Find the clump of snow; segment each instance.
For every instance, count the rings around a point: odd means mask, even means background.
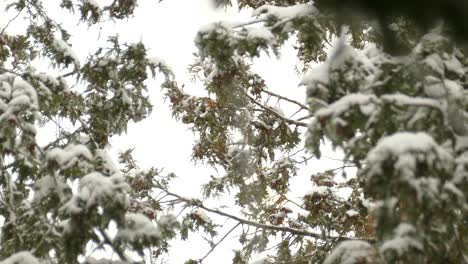
[[[43,93],[41,94],[50,95],[52,91],[48,88],[53,88],[60,87],[61,84],[59,80],[50,75],[42,73],[38,74],[31,73],[31,75],[39,80],[38,85],[39,85],[38,90],[39,94]]]
[[[112,176],[108,177],[96,172],[93,172],[83,177],[80,181],[80,198],[86,198],[87,204],[88,207],[97,203],[108,197],[115,198],[119,190],[125,190],[129,187],[125,182],[123,176],[119,174],[115,174]]]
[[[315,114],[317,118],[330,116],[333,117],[337,117],[347,111],[353,106],[364,107],[362,112],[367,113],[369,112],[365,106],[373,105],[379,102],[379,101],[375,95],[357,93],[353,94],[350,94],[343,97],[339,100],[328,106],[318,110]]]
[[[36,91],[29,83],[22,79],[18,77],[16,79],[15,77],[13,84],[12,99],[9,104],[12,104],[12,101],[16,100],[20,101],[24,101],[25,103],[26,104],[34,106],[37,109],[39,109],[38,97]]]
[[[0,261],[0,264],[40,264],[39,260],[32,255],[29,251],[23,251],[16,253],[7,258],[2,261]]]
[[[326,197],[332,197],[339,200],[341,199],[336,192],[336,191],[331,188],[327,186],[314,186],[306,192],[303,197],[305,198],[303,199],[322,199]]]
[[[95,0],[84,0],[82,1],[86,4],[88,4],[93,7],[96,11],[100,12],[100,10],[101,10],[99,5],[97,1]]]
[[[66,57],[67,57],[71,58],[76,68],[79,68],[80,66],[80,62],[79,58],[75,52],[73,50],[64,40],[60,39],[54,38],[52,42],[52,44],[56,50],[60,52]]]
[[[441,98],[445,96],[446,96],[446,92],[443,86],[443,83],[440,78],[437,78],[433,76],[426,76],[424,79],[424,91],[427,96],[434,98]]]
[[[97,149],[96,152],[96,158],[98,158],[102,161],[104,169],[104,172],[109,175],[116,174],[114,173],[119,173],[119,169],[116,166],[114,162],[106,150],[102,149]]]
[[[271,264],[275,263],[273,258],[269,256],[261,256],[263,257],[258,257],[258,258],[248,263],[251,264]]]
[[[312,196],[310,197],[317,196],[325,196],[331,193],[331,189],[329,187],[325,186],[315,186],[306,192],[304,196]]]
[[[448,93],[448,95],[454,98],[462,98],[464,89],[462,85],[459,83],[455,81],[447,79],[446,80],[445,78],[443,83],[447,93]]]
[[[164,215],[160,216],[157,222],[158,223],[158,227],[162,232],[167,233],[173,233],[175,228],[179,228],[180,227],[180,223],[177,220],[176,216],[175,216],[171,214],[166,214],[168,215]]]
[[[460,76],[464,75],[465,74],[465,70],[463,66],[459,60],[454,56],[451,56],[450,59],[446,60],[444,60],[444,65],[446,69],[447,70],[451,72],[455,73]]]
[[[377,253],[374,247],[367,242],[363,241],[355,240],[357,241],[345,241],[339,244],[325,260],[322,264],[344,264],[367,263],[379,263]]]
[[[229,36],[233,36],[234,35],[234,31],[231,24],[230,24],[226,22],[216,22],[214,23],[210,23],[201,27],[198,32],[197,36],[195,40],[196,46],[197,44],[198,47],[202,40],[206,38],[215,36],[219,40],[223,39]]]
[[[439,47],[441,42],[442,43],[447,42],[447,39],[439,33],[435,31],[433,31],[429,33],[424,35],[421,39],[421,40],[418,44],[413,50],[414,53],[419,53],[428,52],[433,53],[434,48]]]
[[[41,178],[35,182],[34,187],[34,192],[33,201],[39,201],[48,196],[56,187],[55,179],[52,176],[48,175],[46,176]]]
[[[157,67],[160,66],[169,67],[167,63],[166,63],[164,59],[157,57],[147,57],[147,59],[148,63],[153,65]]]
[[[13,76],[8,74],[0,75],[0,124],[7,120],[13,120],[17,118],[17,112],[29,111],[35,114],[39,108],[38,97],[36,91],[30,84],[19,77]]]
[[[449,194],[457,197],[459,201],[465,201],[465,195],[454,183],[450,182],[446,182],[445,184],[444,182],[443,189],[444,193],[442,197],[447,200],[447,194]]]
[[[202,209],[197,208],[193,210],[192,213],[194,215],[204,222],[205,223],[210,223],[212,222],[210,218],[208,216]]]
[[[384,102],[393,103],[394,105],[401,106],[424,106],[439,109],[441,108],[441,103],[433,99],[430,99],[422,97],[413,97],[409,96],[399,93],[396,94],[389,94],[383,95],[379,98]]]
[[[419,240],[415,238],[416,236],[416,230],[411,224],[405,223],[400,223],[398,227],[394,231],[394,238],[391,239],[384,242],[382,246],[380,247],[380,251],[384,254],[395,253],[399,256],[401,256],[405,253],[411,249],[423,250],[423,244]]]
[[[82,210],[87,209],[95,205],[104,205],[121,204],[126,205],[129,203],[126,193],[128,186],[121,174],[115,174],[111,176],[105,176],[98,172],[91,172],[79,180],[79,192],[61,208],[69,213],[73,214],[82,212]]]
[[[330,68],[335,69],[343,66],[343,64],[349,61],[350,62],[366,61],[368,60],[365,53],[361,51],[359,51],[351,46],[345,43],[338,43],[335,48],[327,62],[328,63]]]
[[[420,203],[423,199],[423,197],[427,198],[431,201],[437,201],[440,197],[440,188],[441,184],[440,179],[432,177],[423,177],[421,178],[416,178],[412,179],[409,181],[409,185],[416,191],[417,197],[417,199]]]
[[[303,78],[301,80],[299,84],[300,85],[305,85],[307,86],[313,83],[328,84],[329,82],[329,67],[328,63],[324,63],[322,64],[317,66],[307,71]]]
[[[206,42],[216,41],[220,41],[224,42],[224,45],[230,45],[232,41],[235,41],[235,31],[229,23],[223,22],[214,22],[216,23],[211,23],[200,28],[195,39],[195,44],[199,50],[200,56],[203,60],[206,55],[209,48],[206,44]]]
[[[128,261],[108,260],[110,259],[96,259],[92,257],[90,257],[85,260],[84,264],[128,264]]]
[[[456,184],[463,184],[463,183],[468,181],[468,152],[464,152],[463,154],[457,157],[455,161],[456,165],[456,167],[455,172],[453,178],[453,183]]]
[[[34,193],[32,201],[33,203],[43,201],[41,200],[45,199],[53,193],[57,194],[61,202],[67,201],[70,197],[71,193],[70,194],[71,187],[65,182],[64,182],[63,178],[57,175],[51,176],[53,175],[47,175],[35,181],[34,188]]]
[[[317,13],[317,9],[313,6],[311,2],[307,3],[283,7],[268,5],[264,5],[258,8],[253,11],[252,16],[258,16],[263,15],[267,16],[272,16],[279,20],[283,22],[291,19],[308,16],[312,15]]]
[[[60,84],[59,80],[51,75],[44,73],[39,73],[34,75],[36,77],[40,80],[41,80],[41,82],[53,84],[51,85],[55,86],[60,86]]]
[[[89,160],[92,160],[92,155],[88,148],[84,145],[78,144],[70,144],[63,148],[54,148],[46,152],[46,159],[50,162],[52,161],[57,163],[57,164],[61,169],[65,169],[69,168],[74,165],[82,158]]]
[[[351,218],[359,215],[359,212],[355,210],[351,209],[346,211],[346,216]]]
[[[130,213],[125,216],[126,223],[125,227],[120,228],[116,235],[116,239],[117,239],[129,242],[137,242],[146,238],[159,239],[161,236],[161,232],[155,224],[153,224],[149,218],[142,214],[136,213]]]
[[[382,54],[374,45],[369,45],[363,50],[358,50],[344,43],[339,43],[335,49],[330,55],[327,61],[307,71],[301,80],[299,84],[306,86],[309,97],[313,97],[323,99],[327,97],[328,93],[328,89],[337,89],[327,87],[332,80],[340,79],[344,78],[347,82],[354,83],[358,83],[361,91],[367,90],[369,86],[375,83],[376,77],[381,72],[379,65],[390,61],[391,59]]]
[[[452,158],[449,152],[437,144],[431,136],[423,132],[411,133],[413,132],[399,132],[381,139],[378,143],[368,154],[366,160],[367,167],[366,174],[370,176],[383,174],[383,164],[389,160],[394,160],[394,167],[402,178],[413,178],[415,174],[417,163],[425,161],[430,166],[434,166],[439,169],[450,169]]]
[[[308,70],[298,85],[304,85],[310,89],[317,89],[316,85],[325,85],[329,84],[330,80],[330,75],[333,71],[342,67],[345,62],[349,61],[354,63],[359,59],[364,61],[366,59],[364,55],[357,52],[355,49],[344,44],[340,44],[332,54],[329,59],[320,65],[312,69]]]
[[[251,28],[247,29],[247,38],[250,39],[260,39],[264,41],[269,45],[273,45],[276,41],[274,36],[271,32],[271,31],[266,28],[262,27],[254,27],[256,28]]]
[[[443,76],[444,74],[444,63],[441,57],[437,54],[431,54],[424,59],[423,63],[425,64],[434,71],[440,76]]]
[[[152,66],[157,67],[162,71],[164,71],[173,77],[174,77],[172,68],[166,62],[164,59],[157,57],[147,57],[147,62],[152,65]]]

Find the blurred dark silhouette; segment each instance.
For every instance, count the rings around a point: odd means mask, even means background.
[[[424,33],[430,30],[439,23],[443,22],[446,27],[451,38],[459,44],[464,45],[468,44],[468,0],[394,0],[390,1],[386,0],[317,0],[313,3],[320,11],[330,12],[337,16],[338,23],[346,25],[353,22],[353,20],[366,18],[364,19],[376,20],[384,39],[384,49],[391,54],[398,54],[402,52],[396,44],[395,33],[388,28],[391,20],[397,17],[402,17],[409,20]]]
[[[468,42],[468,0],[364,0],[316,0],[311,2],[322,12],[328,12],[336,16],[338,24],[344,25],[348,25],[354,22],[362,22],[362,19],[376,22],[383,37],[383,46],[386,51],[393,54],[397,54],[402,52],[398,47],[394,32],[389,29],[390,21],[396,17],[402,17],[409,20],[424,33],[429,31],[438,23],[443,22],[447,29],[450,37],[459,44],[467,46]],[[245,6],[257,7],[261,3],[269,3],[282,6],[306,2],[303,0],[278,0],[272,1],[250,0],[239,0],[238,2]],[[232,0],[211,0],[215,7],[224,7],[231,4]]]

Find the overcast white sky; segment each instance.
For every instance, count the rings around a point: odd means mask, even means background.
[[[142,40],[149,49],[150,55],[164,59],[174,70],[178,83],[184,83],[188,93],[199,94],[203,91],[201,84],[192,83],[186,67],[193,62],[192,53],[197,51],[194,45],[195,35],[200,27],[209,23],[222,20],[241,21],[250,18],[251,10],[246,10],[240,13],[236,9],[224,10],[214,10],[208,0],[166,0],[160,3],[154,0],[141,0],[134,17],[125,21],[120,21],[115,24],[107,23],[99,27],[87,28],[85,24],[77,27],[77,19],[59,10],[55,10],[52,16],[66,25],[73,32],[72,45],[83,61],[89,53],[106,40],[106,36],[119,34],[121,40],[132,43]],[[163,101],[163,94],[159,86],[162,76],[157,81],[150,81],[150,96],[155,109],[148,120],[130,126],[127,134],[112,139],[113,153],[130,148],[135,148],[135,157],[142,168],[153,166],[164,168],[166,172],[174,172],[180,177],[173,186],[174,190],[187,196],[199,196],[199,184],[208,181],[210,174],[217,174],[212,169],[199,165],[195,165],[189,160],[194,138],[188,126],[174,120],[171,115],[168,103]],[[300,78],[294,71],[296,60],[295,52],[290,46],[282,51],[281,60],[265,57],[255,60],[255,68],[265,79],[271,89],[304,102],[305,94],[304,88],[298,86]],[[182,242],[173,243],[173,250],[168,263],[181,263],[190,258],[199,259],[209,250],[209,246],[197,237],[188,243]],[[238,238],[234,237],[216,249],[204,263],[229,263],[232,256],[233,242]],[[311,162],[311,166],[304,170],[302,180],[309,179],[311,172],[322,171],[327,168],[337,167],[336,161],[324,159],[317,163]],[[293,194],[294,198],[301,197],[305,191],[302,185],[297,193]],[[298,187],[304,182],[299,180],[291,186],[292,190]],[[236,223],[229,221],[224,225],[228,229]],[[6,17],[0,19],[2,26]],[[102,4],[103,0],[95,0]],[[49,129],[46,133],[54,133]]]

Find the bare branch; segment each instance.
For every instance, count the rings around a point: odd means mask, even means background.
[[[16,20],[22,11],[22,8],[13,18],[9,20],[5,27],[4,27],[0,33],[0,35],[3,35],[5,31],[14,20]]]
[[[338,241],[345,240],[354,240],[354,238],[344,237],[345,236],[339,237],[325,237],[321,234],[284,226],[279,226],[260,223],[253,221],[241,218],[237,216],[215,209],[210,208],[203,205],[201,201],[195,199],[191,199],[185,198],[177,194],[171,192],[162,188],[159,188],[163,191],[193,206],[201,208],[209,212],[217,214],[237,221],[242,224],[259,228],[288,233],[295,235],[302,236],[310,237],[323,240],[326,239],[337,239]]]
[[[213,252],[216,247],[231,233],[242,223],[239,222],[224,235],[210,250],[210,251],[205,254],[205,255],[197,262],[202,263],[205,258],[212,252]]]
[[[104,242],[110,246],[113,250],[115,252],[116,252],[120,259],[126,262],[128,262],[128,259],[122,251],[121,249],[114,245],[114,244],[105,231],[101,228],[99,228],[99,233],[103,236],[104,240]]]
[[[303,122],[295,121],[297,120],[290,119],[282,115],[270,107],[265,105],[264,105],[248,94],[247,92],[243,91],[242,91],[244,95],[250,99],[253,103],[274,115],[279,118],[283,120],[284,122],[296,125],[297,126],[307,127],[307,124]]]
[[[297,105],[302,109],[309,111],[309,108],[305,105],[297,101],[283,96],[273,92],[267,90],[263,90],[261,91],[269,95],[279,98],[280,100],[284,100]]]

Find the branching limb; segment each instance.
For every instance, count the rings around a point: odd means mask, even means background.
[[[277,97],[278,99],[286,101],[297,105],[302,109],[309,111],[309,109],[306,105],[301,103],[297,101],[273,92],[264,89],[264,90],[261,91],[271,96]]]
[[[0,72],[4,72],[12,74],[17,76],[22,77],[22,76],[21,74],[16,72],[12,70],[1,67],[0,68]]]
[[[117,254],[121,260],[127,262],[129,261],[122,250],[115,245],[114,244],[105,231],[101,228],[99,228],[99,232],[102,236],[104,238],[104,242],[110,246],[113,250],[113,251],[117,253]]]
[[[183,201],[188,204],[201,208],[209,212],[229,218],[238,221],[239,223],[263,229],[289,233],[294,235],[310,237],[323,240],[324,239],[338,239],[338,241],[345,240],[353,240],[353,238],[345,237],[323,237],[323,235],[316,233],[284,226],[279,226],[260,223],[253,221],[241,218],[237,216],[221,211],[217,209],[213,209],[205,206],[198,200],[191,199],[185,198],[177,194],[171,192],[167,190],[159,188],[164,191],[170,195],[175,197]]]
[[[284,122],[296,125],[296,126],[307,127],[307,124],[303,122],[295,121],[297,120],[290,119],[282,115],[270,107],[262,104],[262,103],[259,102],[254,98],[244,91],[242,91],[244,95],[250,99],[250,101],[263,109],[274,115],[284,121]]]

